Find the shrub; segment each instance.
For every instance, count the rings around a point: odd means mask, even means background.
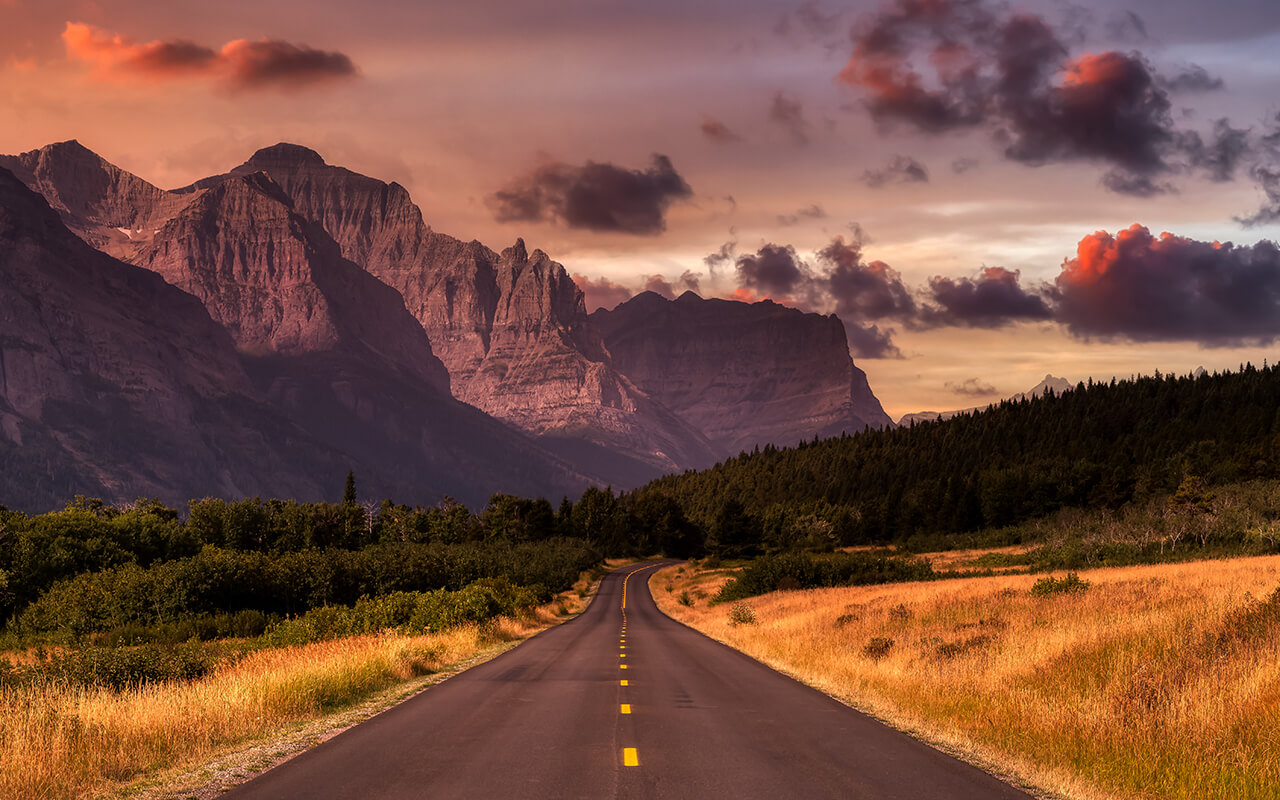
[[[689,607],[693,606],[694,602],[688,591],[682,591],[678,599],[679,603],[684,606]]]
[[[740,625],[749,625],[756,623],[756,618],[754,610],[750,605],[743,601],[737,601],[731,606],[729,614],[730,624],[735,626]]]
[[[908,621],[912,618],[913,613],[909,607],[904,603],[900,603],[889,610],[888,614],[889,620],[900,623]]]
[[[932,579],[938,577],[928,560],[869,552],[858,552],[818,556],[796,553],[788,553],[758,558],[725,584],[716,597],[716,602],[731,601],[784,589],[803,589],[827,587],[864,585]]]
[[[1040,579],[1033,586],[1030,591],[1033,596],[1042,597],[1060,594],[1071,594],[1084,592],[1091,586],[1090,582],[1083,580],[1074,572],[1070,572],[1065,577],[1058,579],[1051,576]]]
[[[895,644],[894,639],[887,637],[872,637],[863,648],[863,655],[877,661],[887,656],[893,648]]]
[[[835,626],[839,628],[857,621],[859,615],[852,613],[845,613],[838,616],[835,621]]]

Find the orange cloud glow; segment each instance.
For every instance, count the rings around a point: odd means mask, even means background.
[[[161,81],[192,78],[213,78],[233,89],[296,88],[356,76],[356,67],[346,55],[270,39],[230,41],[218,50],[184,39],[137,43],[128,37],[106,31],[88,24],[68,22],[62,36],[69,58],[93,64],[92,76],[102,81],[125,80]]]

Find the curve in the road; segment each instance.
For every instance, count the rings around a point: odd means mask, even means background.
[[[224,795],[229,800],[308,798],[315,800],[384,800],[488,798],[588,798],[855,798],[859,800],[1025,800],[1028,796],[976,768],[928,747],[661,614],[647,589],[647,572],[661,564],[626,567],[605,577],[595,600],[580,617],[541,633],[505,654],[460,674],[290,760]]]

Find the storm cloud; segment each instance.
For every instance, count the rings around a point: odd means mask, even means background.
[[[1071,56],[1065,37],[1041,18],[977,0],[897,0],[879,13],[862,17],[853,28],[853,54],[837,78],[864,93],[866,109],[880,125],[904,124],[929,134],[984,129],[1008,159],[1034,166],[1078,160],[1095,161],[1110,168],[1102,183],[1115,192],[1148,197],[1168,190],[1155,176],[1192,169],[1206,171],[1213,180],[1231,179],[1242,141],[1236,133],[1216,128],[1211,144],[1174,126],[1168,90],[1213,89],[1213,78],[1193,67],[1170,79],[1162,78],[1140,53],[1109,51]]]
[[[486,201],[496,220],[503,222],[558,221],[573,229],[655,236],[666,229],[665,215],[672,202],[693,196],[692,189],[676,171],[668,157],[655,153],[650,168],[643,170],[633,170],[607,163],[588,162],[581,166],[555,162],[546,163],[489,196]]]
[[[939,327],[946,326],[980,328],[996,328],[1022,321],[1040,321],[1052,318],[1053,313],[1042,292],[1025,290],[1020,283],[1020,271],[998,267],[986,267],[975,278],[951,278],[939,276],[930,279],[927,291],[929,303],[922,308],[919,323],[922,327]]]
[[[68,22],[62,35],[68,57],[94,65],[93,75],[100,80],[134,79],[164,81],[209,77],[234,90],[250,90],[271,88],[298,89],[355,77],[358,73],[354,63],[343,53],[320,50],[275,39],[234,40],[216,49],[187,40],[176,39],[137,43],[127,37],[85,24]]]
[[[1055,316],[1073,335],[1085,339],[1125,339],[1135,341],[1192,341],[1208,346],[1228,346],[1243,343],[1267,344],[1280,339],[1280,253],[1274,243],[1264,240],[1250,246],[1198,241],[1168,233],[1155,237],[1147,228],[1136,224],[1113,235],[1103,230],[1081,239],[1075,257],[1066,260],[1054,286]]]

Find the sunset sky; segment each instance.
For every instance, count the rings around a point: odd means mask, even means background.
[[[855,356],[890,415],[971,406],[1030,388],[1048,372],[1075,380],[1275,360],[1280,319],[1280,197],[1280,9],[1275,0],[1160,0],[996,3],[955,0],[793,3],[758,0],[366,2],[0,0],[0,153],[17,153],[71,138],[157,185],[169,189],[241,164],[255,149],[284,140],[312,146],[331,163],[406,185],[434,229],[501,249],[519,236],[564,264],[588,293],[588,304],[615,303],[646,285],[676,293],[693,286],[704,296],[771,298],[845,319]]]

